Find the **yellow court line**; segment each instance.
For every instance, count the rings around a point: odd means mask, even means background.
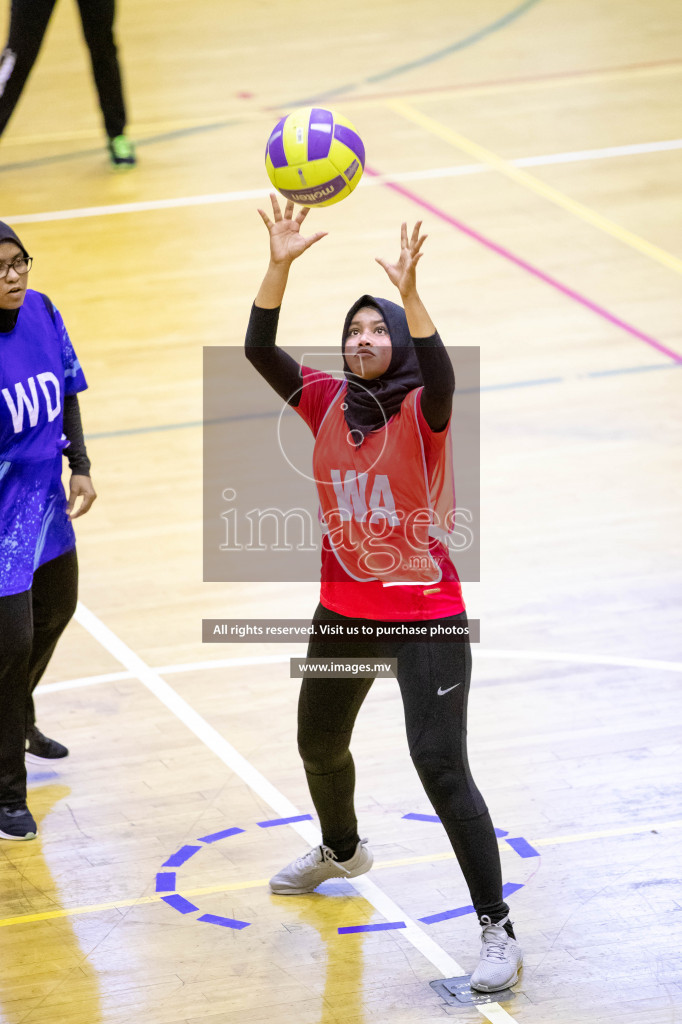
[[[162,901],[161,893],[147,896],[78,907],[65,908],[39,913],[0,919],[0,927],[68,917],[114,909],[152,904]],[[667,822],[650,824],[634,831],[628,826],[613,829],[567,836],[533,840],[533,847],[547,846],[586,841],[597,838],[606,838],[625,835],[640,835],[660,830],[682,826],[682,819]],[[268,883],[268,879],[258,879],[212,886],[181,890],[184,897],[237,891],[252,888],[264,888]],[[377,862],[373,866],[374,871],[378,869],[454,859],[455,855],[451,850],[437,854],[430,854]],[[498,845],[505,850],[510,850],[502,838]]]
[[[571,213],[577,217],[677,273],[682,274],[682,260],[629,231],[581,203],[573,199],[470,139],[451,129],[401,100],[386,100],[385,105],[391,110],[418,125],[430,133],[496,170],[505,176]]]
[[[0,919],[0,927],[45,920],[68,917],[120,908],[139,906],[161,902],[163,894],[154,894],[148,896],[119,900],[98,904],[67,908],[20,916],[12,918]],[[260,879],[232,883],[215,886],[190,889],[183,889],[182,893],[184,897],[235,891],[251,888],[260,888],[268,885],[268,879]]]

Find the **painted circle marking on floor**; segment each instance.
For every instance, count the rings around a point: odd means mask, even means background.
[[[202,849],[216,842],[244,833],[245,829],[233,826],[199,838],[196,842],[202,845],[185,844],[167,858],[161,868],[175,868],[184,865]],[[177,873],[173,871],[159,871],[156,875],[156,892],[168,894],[161,897],[162,901],[183,915],[197,912],[201,909],[177,891]],[[341,935],[403,929],[407,927],[405,921],[396,921],[338,927],[336,932]],[[476,912],[473,905],[466,905],[418,918],[420,922],[428,925]],[[219,926],[239,930],[249,926],[250,922],[204,913],[196,920]],[[541,856],[522,836],[505,840],[522,859]],[[255,824],[261,829],[287,825],[297,822],[314,820],[309,813],[295,816],[270,819]],[[411,820],[442,823],[438,815],[411,812],[402,816],[403,820]],[[504,899],[524,887],[527,883],[508,882],[504,884],[502,894]],[[495,828],[496,838],[509,837],[509,831]]]

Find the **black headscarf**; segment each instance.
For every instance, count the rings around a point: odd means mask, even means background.
[[[7,333],[15,328],[20,309],[8,310],[0,309],[0,333]],[[29,254],[12,228],[4,222],[0,221],[0,243],[6,241],[13,241],[22,251],[27,258]]]
[[[0,243],[6,241],[12,241],[21,249],[25,257],[28,257],[28,253],[16,234],[10,226],[4,222],[0,221]]]
[[[344,354],[344,371],[348,384],[344,415],[357,448],[361,445],[368,433],[382,427],[397,412],[408,393],[423,384],[416,353],[411,338],[404,309],[392,301],[364,295],[353,304],[346,316],[343,329],[342,346]],[[345,359],[346,338],[351,321],[359,309],[367,306],[375,308],[380,312],[388,328],[392,349],[391,361],[386,371],[380,376],[372,380],[366,380],[352,373]]]

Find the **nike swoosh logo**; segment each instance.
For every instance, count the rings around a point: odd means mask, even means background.
[[[451,687],[445,690],[444,690],[439,687],[437,693],[440,697],[441,696],[446,694],[461,684],[458,683]]]

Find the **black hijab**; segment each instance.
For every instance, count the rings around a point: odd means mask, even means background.
[[[344,415],[356,447],[361,445],[368,433],[382,427],[397,412],[408,393],[423,384],[416,353],[411,338],[404,309],[392,301],[364,295],[353,304],[346,316],[343,329],[342,346],[344,354],[344,371],[348,384]],[[380,376],[372,380],[366,380],[352,373],[345,359],[346,338],[351,321],[359,309],[365,307],[374,307],[380,312],[388,328],[392,349],[391,361],[386,371]]]
[[[0,309],[0,333],[7,333],[13,330],[16,325],[20,309],[8,310]],[[14,231],[4,222],[0,221],[0,242],[11,241],[15,243],[22,251],[24,256],[28,257],[27,251]]]

